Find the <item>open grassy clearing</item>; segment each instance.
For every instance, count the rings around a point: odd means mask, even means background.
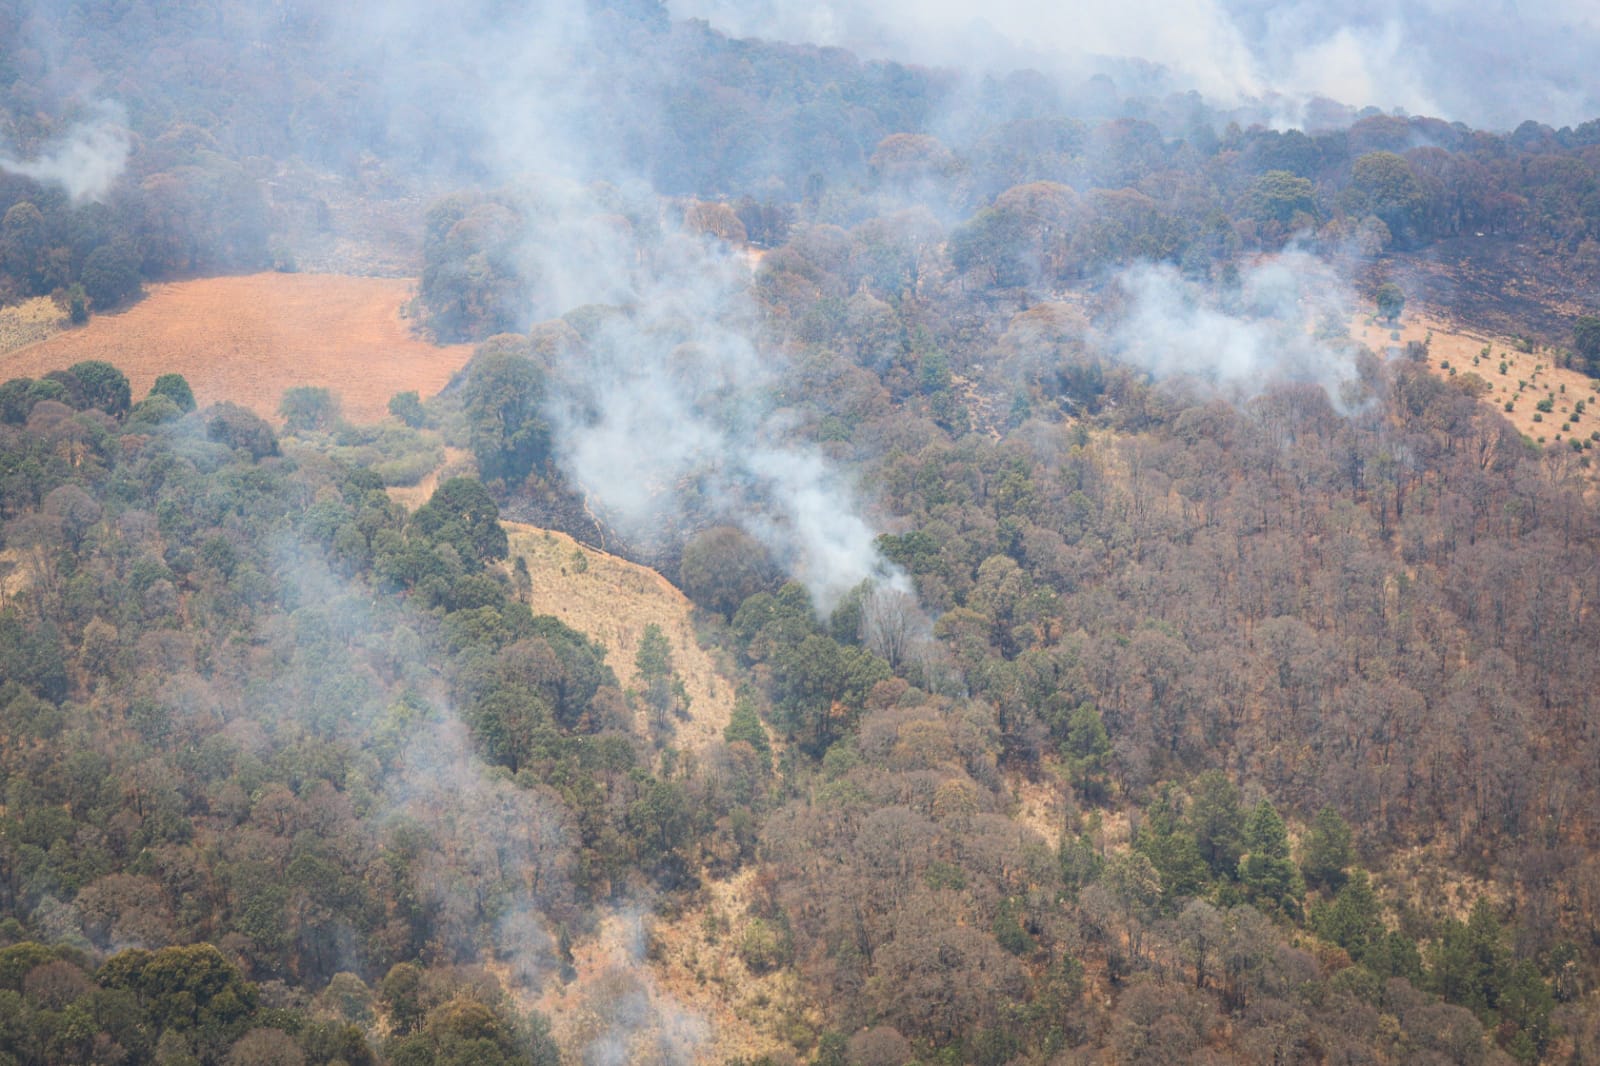
[[[532,585],[526,599],[534,613],[551,615],[605,645],[608,661],[625,691],[636,686],[635,660],[646,626],[657,624],[670,642],[673,670],[680,676],[690,700],[687,720],[677,719],[669,744],[684,752],[697,752],[720,740],[733,710],[734,689],[695,638],[691,605],[685,595],[652,570],[580,544],[563,534],[507,521],[512,560],[525,559]],[[641,710],[637,728],[644,733],[648,728]]]
[[[1427,313],[1406,313],[1393,328],[1361,317],[1352,326],[1351,337],[1379,353],[1393,347],[1403,350],[1408,342],[1415,341],[1428,344],[1427,366],[1432,373],[1445,378],[1474,374],[1488,386],[1481,399],[1504,415],[1521,434],[1546,446],[1570,447],[1570,441],[1590,442],[1592,434],[1600,433],[1600,384],[1576,371],[1556,367],[1554,351],[1539,345],[1531,352],[1521,351],[1515,340],[1484,335],[1457,327]],[[1539,410],[1540,401],[1548,401],[1549,411]]]
[[[283,391],[294,386],[326,386],[340,397],[346,418],[361,423],[385,418],[390,397],[410,389],[428,397],[441,389],[472,354],[471,345],[437,346],[417,337],[400,313],[413,288],[408,279],[301,274],[262,273],[244,276],[208,278],[152,285],[144,298],[124,311],[94,316],[86,326],[53,334],[0,356],[0,378],[36,377],[90,358],[113,363],[129,377],[136,400],[145,394],[157,376],[171,371],[185,375],[201,405],[224,400],[242,404],[275,421]]]
[[[5,353],[45,340],[66,328],[69,322],[67,314],[48,297],[37,297],[12,306],[0,308],[0,353]]]

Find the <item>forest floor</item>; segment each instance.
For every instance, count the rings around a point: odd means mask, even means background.
[[[184,375],[202,405],[225,400],[241,404],[274,421],[284,389],[296,386],[324,386],[339,395],[345,417],[357,423],[385,418],[391,396],[412,389],[427,397],[440,390],[473,353],[470,345],[437,346],[417,336],[401,313],[414,284],[408,279],[308,274],[263,273],[149,285],[145,297],[122,311],[94,316],[87,325],[40,339],[0,327],[0,380],[21,376],[36,377],[90,358],[113,363],[129,377],[135,400],[142,399],[157,376],[171,371]],[[5,352],[5,340],[13,335],[33,342]]]
[[[1485,332],[1504,337],[1527,336],[1543,343],[1569,343],[1574,319],[1600,305],[1600,276],[1592,255],[1548,247],[1529,237],[1512,235],[1467,235],[1436,241],[1417,251],[1394,254],[1374,265],[1372,286],[1386,279],[1399,283],[1411,305],[1441,310],[1439,315],[1473,332]]]
[[[814,1032],[821,1020],[805,1005],[794,974],[782,969],[756,975],[740,959],[739,944],[750,922],[746,903],[754,870],[748,869],[729,878],[705,881],[698,906],[678,910],[669,917],[629,910],[603,915],[592,935],[573,945],[574,978],[566,982],[547,982],[539,995],[524,1002],[550,1019],[554,1035],[574,1061],[722,1063],[782,1054],[796,1030]]]

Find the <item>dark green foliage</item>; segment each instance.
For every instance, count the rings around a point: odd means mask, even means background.
[[[644,630],[635,659],[636,676],[652,722],[658,729],[667,727],[672,717],[687,715],[688,701],[682,680],[675,675],[671,654],[671,645],[659,625],[650,622]]]
[[[746,599],[759,592],[771,590],[780,575],[765,547],[754,538],[732,526],[718,526],[698,533],[686,543],[679,564],[679,585],[696,604],[730,619]]]
[[[1479,897],[1465,923],[1447,919],[1440,931],[1429,958],[1431,982],[1436,991],[1448,1001],[1482,1014],[1497,1010],[1500,1002],[1501,990],[1509,975],[1511,962],[1505,931],[1491,903],[1485,897]]]
[[[753,973],[764,974],[791,964],[793,960],[793,948],[792,939],[786,923],[780,922],[771,923],[759,918],[751,920],[739,942],[738,953],[741,959]]]
[[[341,422],[340,407],[337,397],[327,388],[311,386],[298,386],[286,390],[279,405],[279,414],[285,419],[285,427],[290,433],[329,432]]]
[[[224,401],[209,408],[204,415],[207,437],[230,448],[243,451],[256,461],[279,453],[277,438],[270,425],[246,408]]]
[[[1380,151],[1362,155],[1353,162],[1345,198],[1352,215],[1375,215],[1397,239],[1409,244],[1414,239],[1422,220],[1421,214],[1426,204],[1426,195],[1406,159],[1392,152]]]
[[[1498,998],[1498,1013],[1505,1023],[1515,1028],[1516,1032],[1507,1046],[1514,1056],[1525,1062],[1537,1061],[1546,1051],[1555,1032],[1551,1017],[1556,1002],[1549,984],[1531,960],[1522,959],[1513,964],[1501,985]]]
[[[1245,196],[1244,207],[1252,217],[1262,223],[1276,223],[1281,235],[1288,236],[1295,226],[1314,222],[1316,213],[1315,186],[1311,180],[1283,170],[1269,170],[1257,177]]]
[[[23,686],[41,698],[54,702],[64,699],[68,690],[67,666],[58,629],[50,624],[28,625],[16,608],[0,609],[0,677]]]
[[[1382,920],[1381,908],[1365,871],[1357,870],[1339,890],[1332,903],[1319,903],[1311,914],[1311,923],[1318,933],[1344,948],[1355,962],[1365,962],[1384,950],[1386,933]]]
[[[130,244],[123,241],[95,248],[85,259],[80,276],[83,289],[98,311],[112,309],[140,291],[139,260]]]
[[[1068,895],[1075,898],[1079,890],[1098,879],[1104,866],[1104,859],[1091,840],[1083,835],[1064,837],[1061,845],[1058,858],[1063,886]]]
[[[1240,870],[1240,879],[1250,898],[1261,905],[1294,910],[1303,891],[1298,872],[1290,858],[1287,830],[1280,816],[1269,800],[1262,799],[1251,812],[1245,827],[1244,844],[1246,855]]]
[[[1174,787],[1166,787],[1147,812],[1136,841],[1136,847],[1149,861],[1159,875],[1164,905],[1170,911],[1175,911],[1184,899],[1200,894],[1208,880],[1209,872],[1200,852],[1194,832],[1185,819],[1179,794]]]
[[[0,422],[12,425],[20,425],[25,423],[33,405],[39,397],[36,390],[41,383],[29,378],[13,378],[0,385]]]
[[[766,729],[750,699],[740,697],[735,703],[729,722],[723,733],[723,740],[729,744],[746,743],[761,757],[764,765],[770,766],[771,756],[771,743]]]
[[[527,343],[520,338],[495,338],[481,347],[463,372],[466,381],[462,401],[471,444],[482,478],[515,486],[542,467],[549,455],[550,431],[541,408],[545,397],[544,371],[527,355]]]
[[[1352,832],[1349,826],[1335,809],[1324,807],[1317,815],[1306,838],[1300,868],[1307,885],[1331,893],[1338,892],[1345,882],[1346,871],[1355,861]]]
[[[892,676],[887,663],[861,648],[842,646],[829,637],[811,633],[796,644],[775,649],[772,658],[776,719],[806,753],[820,757],[829,746],[851,728],[873,685]]]
[[[454,548],[462,562],[472,568],[481,568],[485,563],[505,558],[509,551],[508,538],[500,524],[498,507],[481,482],[474,478],[456,477],[448,480],[438,487],[428,501],[412,515],[408,528],[417,537],[427,544],[448,544]]]
[[[1090,804],[1106,799],[1106,761],[1110,751],[1110,738],[1106,734],[1106,724],[1093,703],[1084,702],[1077,706],[1067,718],[1067,737],[1061,741],[1061,756],[1067,763],[1067,771],[1072,777],[1072,783]]]
[[[1600,316],[1590,316],[1579,317],[1573,328],[1575,354],[1578,360],[1578,368],[1590,376],[1600,378]]]
[[[517,260],[518,242],[526,238],[522,214],[505,199],[456,194],[430,204],[424,222],[424,266],[418,294],[427,322],[443,341],[465,341],[528,328],[528,283],[519,274]]]
[[[115,417],[119,417],[128,411],[131,401],[131,392],[128,380],[122,372],[110,364],[102,361],[85,361],[72,365],[70,371],[81,387],[85,406],[95,407]]]
[[[389,413],[411,428],[423,428],[429,424],[430,419],[415,390],[398,393],[389,400],[388,407]]]
[[[187,413],[196,409],[196,401],[188,382],[180,373],[165,373],[158,376],[152,385],[150,392],[151,396],[162,395],[173,401],[182,412]]]
[[[1405,296],[1399,286],[1393,283],[1385,283],[1377,290],[1375,301],[1379,316],[1388,323],[1393,324],[1397,322],[1404,308],[1405,302]]]
[[[226,1039],[241,1032],[257,1004],[257,991],[217,949],[208,943],[184,947],[167,947],[156,951],[128,950],[108,958],[95,976],[102,986],[131,991],[145,1004],[145,1008],[159,1026],[196,1031],[206,1040]]]
[[[992,927],[992,932],[1000,946],[1013,955],[1026,956],[1030,954],[1036,949],[1037,945],[1022,923],[1019,902],[1014,899],[1007,899],[1002,901],[996,912]]]
[[[1223,771],[1211,770],[1200,775],[1191,786],[1192,800],[1189,815],[1200,854],[1214,878],[1237,878],[1239,859],[1244,849],[1245,818],[1238,789]]]
[[[548,1034],[548,1027],[541,1017],[534,1016],[520,1026],[501,1009],[487,1005],[464,993],[430,1010],[422,1027],[411,1035],[392,1041],[385,1051],[388,1062],[406,1066],[559,1066],[558,1050]]]
[[[1014,213],[987,207],[950,234],[949,249],[952,262],[960,272],[979,272],[987,283],[1001,287],[1012,287],[1027,284],[1037,275],[1038,263],[1027,260],[1022,220]]]

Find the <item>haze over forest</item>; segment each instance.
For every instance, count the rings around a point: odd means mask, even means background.
[[[1600,387],[1600,16],[1577,4],[1086,3],[1064,7],[625,0],[368,4],[0,0],[0,1063],[261,1066],[536,1064],[1592,1063],[1600,1045],[1600,528],[1594,455]],[[382,420],[358,419],[341,380],[391,396]]]

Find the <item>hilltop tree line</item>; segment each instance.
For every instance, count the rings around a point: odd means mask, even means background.
[[[952,267],[974,284],[1007,288],[1082,280],[1134,260],[1167,260],[1198,276],[1225,271],[1243,254],[1303,239],[1328,250],[1371,256],[1471,233],[1514,234],[1584,264],[1600,260],[1600,198],[1595,194],[1600,120],[1557,130],[1530,121],[1505,135],[1432,119],[1347,111],[1323,102],[1306,130],[1274,130],[1185,94],[1160,94],[1129,75],[1125,89],[1105,77],[1065,88],[1026,73],[973,85],[949,72],[860,60],[843,50],[729,39],[699,22],[671,22],[656,5],[596,5],[586,55],[606,93],[574,105],[624,149],[612,167],[679,198],[691,227],[764,247],[781,246],[794,222],[914,231],[890,242],[948,243]],[[96,120],[95,100],[57,91],[59,66],[76,70],[75,85],[114,80],[131,142],[127,168],[101,203],[72,203],[61,189],[12,174],[0,178],[0,302],[47,293],[111,308],[136,294],[143,279],[289,264],[272,242],[302,206],[271,193],[277,167],[297,158],[361,184],[405,192],[408,174],[479,183],[488,172],[488,133],[452,111],[470,77],[459,56],[440,54],[410,68],[400,121],[381,57],[337,45],[338,21],[287,8],[273,21],[222,3],[181,10],[91,3],[45,13],[0,4],[0,32],[25,44],[3,57],[0,126],[19,157],[47,152],[78,124]],[[472,194],[435,207],[425,229],[423,309],[442,337],[481,339],[569,309],[540,306],[541,281],[510,248],[563,236],[548,233],[522,193]],[[878,251],[875,274],[892,296],[917,279],[898,248]],[[597,209],[626,218],[648,242],[649,219],[614,203]],[[463,11],[463,25],[493,24],[494,10]],[[39,40],[60,41],[65,53],[47,60]]]

